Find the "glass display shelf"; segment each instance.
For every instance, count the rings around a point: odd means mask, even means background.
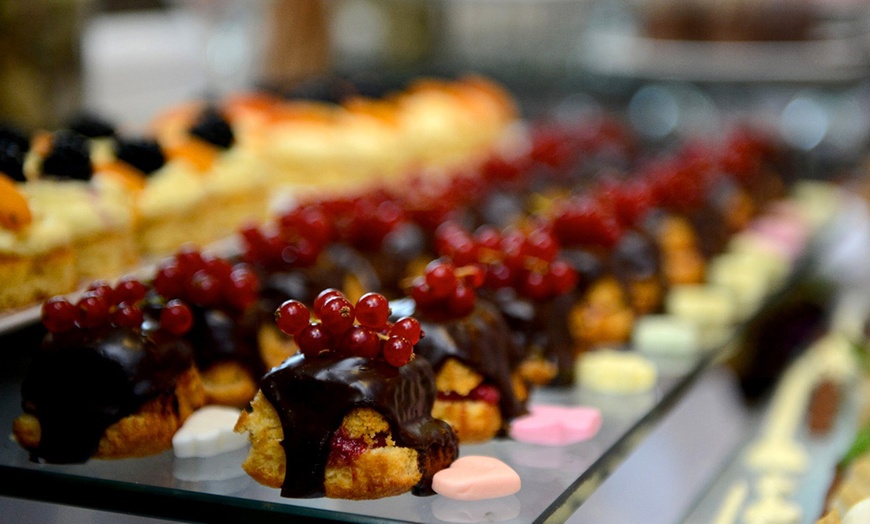
[[[483,455],[499,458],[517,471],[522,480],[522,489],[514,496],[474,502],[456,501],[440,496],[419,497],[408,494],[371,501],[281,498],[278,490],[261,486],[245,474],[240,465],[248,448],[206,459],[177,459],[171,451],[139,459],[97,460],[75,465],[38,464],[9,437],[0,445],[0,495],[10,496],[160,518],[195,521],[255,519],[259,521],[285,521],[291,515],[295,521],[418,522],[424,523],[497,521],[518,523],[563,521],[589,496],[713,360],[713,353],[706,353],[689,360],[656,361],[660,374],[655,388],[645,394],[603,395],[578,386],[535,390],[531,400],[533,404],[597,406],[602,412],[602,428],[592,440],[559,447],[528,444],[502,437],[483,444],[461,445],[460,456]],[[10,433],[13,419],[20,414],[20,382],[29,361],[28,354],[41,335],[38,326],[0,337],[4,360],[0,370],[0,425]]]

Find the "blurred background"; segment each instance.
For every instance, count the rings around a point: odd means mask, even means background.
[[[635,127],[653,140],[682,132],[713,132],[731,119],[749,116],[779,127],[791,144],[804,149],[829,149],[835,155],[859,149],[867,141],[870,101],[870,3],[858,0],[99,0],[0,0],[0,115],[26,128],[53,127],[84,107],[126,127],[141,126],[162,109],[180,101],[263,87],[289,93],[312,77],[338,74],[378,92],[401,86],[410,77],[480,72],[504,83],[518,98],[527,117],[554,111],[584,111],[594,105],[624,110]]]

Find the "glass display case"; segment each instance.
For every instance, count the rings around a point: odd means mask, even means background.
[[[583,112],[616,110],[652,144],[667,144],[676,137],[715,133],[732,122],[745,119],[772,123],[790,145],[804,153],[800,169],[803,176],[836,180],[860,164],[870,132],[870,65],[866,26],[853,26],[828,38],[797,42],[705,41],[656,38],[639,31],[640,2],[610,2],[589,0],[489,1],[446,0],[426,2],[342,0],[325,8],[317,3],[297,11],[285,6],[283,17],[308,26],[317,42],[305,61],[263,49],[262,82],[275,85],[300,72],[321,73],[327,66],[348,77],[359,77],[375,69],[388,85],[397,85],[417,75],[453,75],[471,70],[493,76],[515,94],[525,117],[557,119]],[[150,457],[61,466],[35,462],[10,438],[0,446],[0,495],[173,520],[192,521],[234,521],[459,522],[566,522],[712,368],[720,366],[729,345],[682,359],[655,358],[659,374],[655,387],[647,393],[624,396],[599,394],[581,385],[541,388],[533,393],[531,404],[598,407],[602,414],[602,428],[592,440],[559,447],[528,444],[505,438],[461,447],[460,454],[498,457],[519,473],[524,485],[516,496],[472,502],[406,495],[371,501],[282,498],[277,491],[257,484],[240,469],[246,449],[207,459],[179,459],[170,451]],[[0,427],[8,428],[21,411],[20,383],[42,331],[36,324],[40,310],[36,307],[0,317]],[[858,400],[850,397],[836,435],[814,448],[822,458],[800,495],[814,509],[831,465],[853,428],[850,421]],[[710,489],[691,506],[688,522],[705,522],[719,510],[725,488],[746,473],[736,461],[710,479]],[[104,91],[88,100],[91,108],[115,111],[130,100]],[[814,259],[801,264],[787,290],[815,273]],[[93,62],[100,49],[86,49],[92,74],[111,70],[111,62]],[[197,90],[220,79],[212,68],[210,79],[191,82]],[[851,25],[862,22],[866,9],[847,17]],[[186,9],[197,9],[197,2],[177,2]],[[761,408],[746,408],[754,417],[765,411]],[[108,86],[91,77],[89,86]],[[252,70],[244,69],[245,83],[252,78]],[[237,89],[238,76],[225,84]],[[91,44],[106,43],[92,34]],[[733,332],[735,340],[743,333],[742,326]]]

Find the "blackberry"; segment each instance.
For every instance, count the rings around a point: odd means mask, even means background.
[[[25,181],[23,170],[23,166],[26,155],[29,149],[29,142],[26,136],[17,129],[7,125],[0,124],[0,172],[4,173],[16,181]]]
[[[190,134],[206,141],[222,149],[228,149],[234,144],[234,135],[231,126],[219,111],[213,107],[207,107],[190,130]]]
[[[93,174],[93,168],[90,158],[87,137],[71,131],[58,131],[52,138],[52,148],[43,161],[42,172],[44,177],[65,178],[89,181]]]
[[[99,117],[95,115],[86,113],[81,113],[72,118],[69,122],[67,128],[73,131],[88,138],[110,138],[115,136],[115,130],[113,125]]]
[[[147,175],[151,174],[162,167],[165,163],[166,159],[158,143],[152,139],[138,138],[140,139],[119,139],[115,145],[115,154],[118,159],[131,165]]]

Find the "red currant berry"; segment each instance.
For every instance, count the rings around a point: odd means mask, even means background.
[[[173,259],[167,259],[162,262],[158,268],[153,281],[153,285],[160,295],[168,299],[181,297],[184,292],[184,278],[181,269],[177,260]]]
[[[196,272],[192,277],[189,284],[188,295],[191,301],[196,304],[207,307],[217,305],[221,297],[221,285],[217,278],[203,269]]]
[[[249,266],[243,264],[239,264],[234,267],[230,273],[229,278],[223,285],[223,295],[227,303],[239,310],[245,310],[256,302],[258,297],[259,281],[255,273]]]
[[[480,288],[485,283],[486,273],[484,267],[479,264],[473,264],[460,268],[460,272],[462,276],[463,283],[468,286],[474,289]]]
[[[302,226],[307,236],[315,243],[321,245],[326,245],[331,239],[333,235],[333,231],[331,223],[325,211],[318,206],[311,205],[305,207],[301,212],[301,218]]]
[[[473,289],[460,283],[456,288],[453,294],[449,299],[448,304],[448,308],[451,313],[458,317],[463,317],[469,314],[474,308],[476,297],[475,293]]]
[[[552,290],[557,295],[566,294],[574,289],[578,282],[578,274],[575,268],[567,262],[563,260],[556,260],[550,264],[548,276]]]
[[[323,351],[330,349],[332,345],[332,340],[328,331],[319,323],[310,323],[300,331],[298,335],[294,337],[295,341],[303,355],[307,358],[315,357]]]
[[[430,291],[432,297],[437,299],[446,298],[453,294],[458,282],[455,272],[455,268],[452,263],[440,260],[435,260],[428,264],[425,271],[425,279]]]
[[[136,278],[131,276],[127,276],[119,280],[115,286],[112,295],[112,303],[117,304],[124,302],[133,304],[143,299],[147,293],[148,289],[146,285]]]
[[[496,251],[500,250],[501,234],[497,228],[488,225],[484,225],[477,229],[475,233],[475,238],[479,246]]]
[[[408,340],[413,345],[417,344],[423,335],[420,323],[414,317],[404,317],[396,321],[396,322],[388,332],[389,336],[394,336],[404,338]]]
[[[552,234],[547,230],[538,228],[529,233],[525,241],[524,252],[529,256],[541,259],[548,262],[554,259],[559,249],[558,244]]]
[[[140,327],[144,319],[143,311],[139,307],[125,302],[121,302],[112,312],[110,316],[112,324],[120,327],[131,328],[135,328]]]
[[[339,346],[341,351],[346,354],[356,356],[370,358],[376,358],[380,351],[381,341],[376,332],[369,328],[362,326],[355,326],[345,331],[340,340]]]
[[[415,302],[417,307],[421,309],[426,309],[432,306],[437,300],[432,295],[428,285],[423,277],[418,277],[413,280],[409,295]]]
[[[357,302],[355,309],[356,320],[361,325],[377,330],[381,330],[386,326],[390,312],[389,302],[384,296],[378,293],[365,293]]]
[[[234,266],[228,261],[222,258],[209,254],[205,254],[202,256],[203,264],[203,269],[209,274],[213,276],[220,281],[226,280],[229,276]]]
[[[191,329],[193,322],[193,316],[188,306],[178,299],[169,300],[161,312],[159,321],[162,328],[176,336],[180,336],[186,333]]]
[[[320,310],[326,301],[334,297],[344,297],[344,294],[340,291],[336,289],[332,288],[327,288],[320,292],[316,298],[313,304],[313,309],[314,315],[320,318],[321,316]]]
[[[195,246],[189,245],[185,245],[176,253],[175,257],[183,274],[188,278],[198,271],[205,268],[205,261],[201,252]]]
[[[514,272],[507,266],[501,263],[497,263],[492,265],[488,266],[485,277],[485,284],[488,288],[495,289],[500,289],[510,287],[513,285],[514,277]]]
[[[111,286],[106,280],[96,280],[89,284],[86,290],[89,294],[99,296],[105,299],[107,303],[111,303],[113,298],[113,291]]]
[[[41,319],[43,324],[50,333],[60,333],[69,330],[73,328],[78,317],[78,311],[77,307],[64,298],[59,296],[55,296],[50,298],[43,303],[41,310]]]
[[[107,323],[109,316],[109,305],[106,299],[101,295],[90,292],[86,292],[79,300],[76,305],[78,312],[77,323],[81,326],[87,328],[94,328],[102,326]]]
[[[326,301],[320,309],[320,319],[325,328],[333,335],[339,336],[354,325],[354,321],[355,313],[353,305],[343,296],[333,297]]]
[[[410,362],[413,358],[413,346],[406,338],[393,336],[382,342],[381,351],[385,360],[391,365],[395,367],[400,367]]]
[[[288,300],[281,304],[275,313],[276,326],[283,332],[288,335],[296,336],[310,323],[310,314],[308,308],[302,303],[296,300]]]
[[[533,300],[543,300],[549,297],[550,286],[544,275],[537,271],[529,271],[524,277],[521,286],[520,292],[525,296]]]

